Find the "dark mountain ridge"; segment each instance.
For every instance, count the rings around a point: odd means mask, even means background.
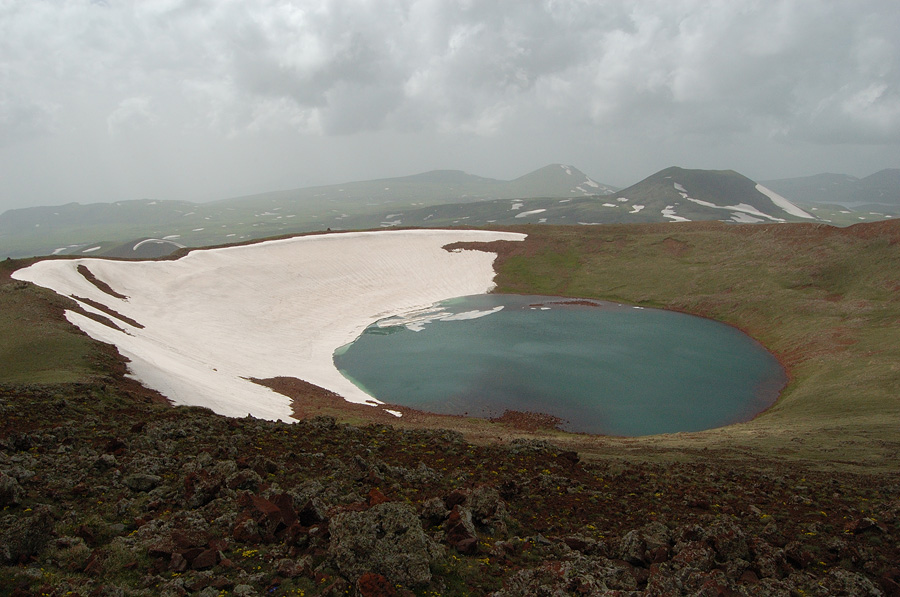
[[[715,219],[740,223],[753,223],[767,221],[801,221],[815,218],[801,210],[784,198],[774,194],[766,188],[733,170],[701,170],[670,167],[614,194],[618,200],[625,200],[636,205],[642,205],[644,210],[662,213],[663,217],[674,221]]]

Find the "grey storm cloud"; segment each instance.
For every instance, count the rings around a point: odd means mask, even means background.
[[[424,145],[504,147],[518,145],[526,133],[551,146],[579,138],[571,157],[602,155],[608,161],[610,149],[592,148],[586,134],[631,147],[629,160],[641,152],[635,139],[689,151],[683,142],[721,144],[730,138],[760,150],[766,143],[820,146],[873,145],[895,152],[900,139],[900,4],[893,0],[821,1],[699,0],[583,1],[348,0],[339,2],[210,0],[56,1],[6,0],[0,3],[0,147],[16,171],[22,173],[29,151],[43,144],[59,153],[55,167],[66,173],[65,148],[80,145],[121,161],[124,145],[144,160],[166,137],[189,136],[181,157],[189,165],[192,150],[243,141],[257,152],[263,136],[279,137],[270,150],[295,151],[316,141],[348,146],[361,136],[386,135],[400,159],[422,154]],[[14,177],[0,201],[21,203],[27,183]],[[288,183],[291,177],[270,171],[267,178],[246,185]],[[521,164],[521,173],[541,159],[534,150]],[[116,162],[140,177],[136,162]],[[332,175],[354,178],[352,170],[334,170]],[[119,191],[123,180],[96,195]],[[513,157],[495,171],[513,169]],[[569,157],[547,155],[547,163]],[[488,163],[480,174],[493,174]]]

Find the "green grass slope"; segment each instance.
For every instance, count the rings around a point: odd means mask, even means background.
[[[751,422],[698,434],[680,434],[637,442],[635,446],[724,446],[737,451],[791,454],[806,458],[895,467],[900,457],[900,341],[900,222],[880,222],[841,229],[813,224],[741,226],[707,223],[581,228],[530,227],[527,242],[505,246],[498,264],[498,292],[537,293],[611,300],[646,306],[670,308],[720,320],[747,331],[777,355],[787,367],[792,379],[776,404]]]
[[[0,384],[55,384],[87,381],[104,372],[112,363],[110,355],[94,341],[66,322],[62,316],[63,310],[74,306],[73,302],[65,299],[46,289],[9,279],[10,273],[23,262],[0,261],[0,354]]]

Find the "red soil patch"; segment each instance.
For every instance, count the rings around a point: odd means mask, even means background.
[[[488,419],[492,422],[499,423],[512,428],[525,431],[554,430],[564,421],[560,418],[552,415],[536,412],[507,410],[499,417]]]

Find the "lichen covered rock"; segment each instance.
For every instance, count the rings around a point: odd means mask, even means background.
[[[345,512],[335,515],[330,522],[331,539],[329,553],[335,564],[342,574],[355,583],[366,572],[381,574],[392,582],[410,586],[425,586],[431,579],[430,564],[439,556],[440,550],[425,534],[416,512],[409,505],[393,502],[384,502],[362,512]]]

